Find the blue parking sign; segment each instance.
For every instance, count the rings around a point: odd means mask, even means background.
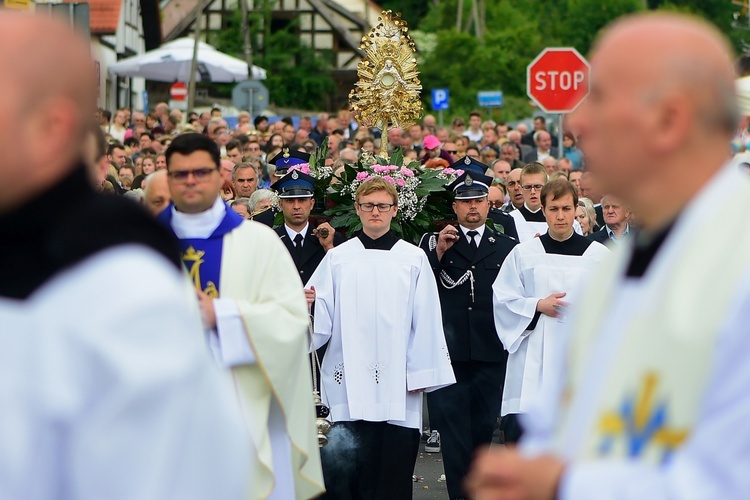
[[[445,110],[449,109],[449,89],[432,89],[432,111],[438,111]]]

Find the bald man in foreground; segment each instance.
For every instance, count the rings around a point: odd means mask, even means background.
[[[737,123],[732,61],[727,41],[715,29],[699,21],[670,15],[628,17],[609,28],[597,43],[592,59],[592,93],[569,124],[583,138],[588,167],[597,177],[604,191],[622,199],[640,215],[642,233],[619,247],[577,298],[582,310],[570,312],[566,368],[545,387],[546,394],[525,423],[527,433],[519,450],[488,451],[478,457],[467,486],[475,499],[750,499],[750,377],[748,321],[750,317],[750,178],[727,159],[727,147]],[[694,229],[712,225],[712,238]],[[722,221],[712,223],[714,210],[722,214]]]
[[[14,69],[0,74],[0,354],[0,499],[172,499],[243,498],[248,482],[250,440],[243,437],[243,423],[229,383],[213,364],[205,347],[197,302],[181,271],[177,247],[148,213],[127,200],[95,194],[91,183],[90,121],[95,113],[96,83],[88,44],[62,24],[40,16],[0,11],[0,67]]]

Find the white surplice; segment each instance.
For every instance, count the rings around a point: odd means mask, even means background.
[[[194,292],[183,275],[161,255],[141,245],[127,245],[104,250],[56,276],[25,301],[0,299],[0,402],[0,499],[172,499],[244,498],[251,468],[250,441],[235,401],[230,379],[215,366],[207,352]]]
[[[602,245],[593,241],[582,256],[547,254],[539,237],[516,246],[504,262],[493,286],[494,317],[498,336],[509,353],[501,413],[505,414],[526,412],[537,396],[546,374],[552,373],[561,359],[564,342],[562,327],[566,319],[565,312],[557,319],[541,314],[534,330],[527,330],[535,315],[538,301],[554,293],[567,293],[562,300],[574,304],[581,284],[597,263],[604,259],[610,252]]]
[[[547,222],[527,221],[520,210],[513,210],[507,214],[514,218],[516,228],[519,238],[519,242],[523,243],[532,239],[539,235],[545,234],[549,228]],[[582,229],[578,221],[574,221],[573,226],[574,231],[578,234],[582,234]],[[538,211],[543,210],[540,207]]]
[[[321,378],[324,401],[330,405],[333,422],[354,420],[383,421],[399,426],[422,429],[422,394],[407,392],[422,389],[429,392],[456,383],[444,336],[437,286],[427,257],[420,248],[400,240],[390,250],[367,250],[358,238],[354,238],[328,252],[308,283],[316,292],[314,331],[316,348],[329,343],[322,367]]]
[[[737,165],[730,165],[712,179],[682,212],[642,278],[628,278],[621,275],[613,285],[603,316],[607,320],[597,329],[590,357],[577,366],[562,365],[555,384],[546,385],[539,402],[524,419],[526,432],[521,449],[529,456],[544,452],[555,454],[567,462],[557,496],[562,500],[634,499],[750,499],[750,426],[746,425],[750,417],[750,377],[748,321],[750,314],[750,258],[746,248],[737,249],[737,237],[747,226],[749,180]],[[697,369],[709,369],[704,389],[693,387],[691,391],[699,397],[698,415],[685,442],[663,463],[654,463],[643,459],[610,457],[597,460],[584,455],[583,444],[596,425],[597,402],[606,391],[607,375],[618,360],[634,312],[659,314],[654,305],[669,298],[666,290],[675,280],[675,266],[697,238],[707,237],[695,227],[712,227],[714,237],[709,239],[713,247],[689,276],[695,283],[695,294],[705,296],[703,307],[676,307],[680,317],[673,317],[686,341],[693,333],[690,326],[710,309],[724,309],[721,321],[714,326],[715,343],[702,359],[693,360]],[[729,255],[744,259],[744,265],[727,268],[737,277],[735,286],[728,292],[729,301],[714,302],[712,290],[702,283],[721,272]],[[588,375],[572,394],[568,392],[570,374],[574,368]],[[667,337],[678,349],[683,339],[673,337],[672,332],[644,331],[648,335]],[[634,241],[629,241],[614,254],[625,263]],[[580,303],[572,313],[572,321],[577,322],[579,316],[594,313]],[[737,202],[746,209],[728,210],[723,205]],[[562,420],[569,422],[565,434],[559,434]],[[727,244],[715,244],[719,234]],[[726,288],[726,282],[714,282],[716,287]],[[717,211],[723,215],[718,222],[715,218]],[[650,346],[644,342],[643,348],[646,353]],[[564,400],[567,411],[560,411]]]

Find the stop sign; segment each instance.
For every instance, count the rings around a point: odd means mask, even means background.
[[[186,84],[181,82],[175,82],[170,89],[170,99],[177,101],[183,101],[187,99],[188,90]]]
[[[582,102],[589,92],[590,67],[587,61],[573,48],[546,48],[527,66],[527,94],[532,99],[547,113],[567,113],[572,111]]]

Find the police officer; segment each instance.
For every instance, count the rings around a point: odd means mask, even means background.
[[[303,283],[306,284],[328,250],[343,242],[343,237],[334,231],[326,221],[314,229],[309,221],[309,216],[315,202],[314,197],[314,178],[297,170],[292,170],[270,187],[278,193],[279,199],[279,205],[284,216],[284,224],[275,229],[292,256]]]
[[[493,297],[492,286],[503,262],[516,244],[515,240],[486,225],[489,209],[489,187],[493,179],[485,174],[487,166],[469,157],[464,157],[451,167],[465,170],[463,174],[447,187],[455,194],[453,206],[458,222],[458,227],[449,225],[439,232],[425,235],[419,245],[427,254],[438,283],[445,335],[457,382],[453,385],[428,394],[428,405],[431,428],[438,430],[440,434],[449,498],[463,498],[467,496],[461,487],[476,449],[491,442],[494,425],[500,410],[506,368],[507,354],[497,335],[493,315]]]
[[[275,165],[276,170],[271,179],[272,186],[284,177],[288,172],[291,167],[309,162],[311,155],[306,153],[285,148],[271,159],[268,163]],[[274,222],[278,211],[274,208],[269,207],[265,209],[252,213],[250,219],[264,224],[270,227],[274,227]]]

